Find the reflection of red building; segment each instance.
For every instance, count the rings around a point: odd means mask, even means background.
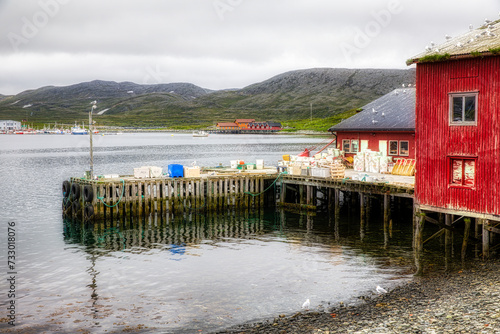
[[[352,156],[362,150],[368,149],[382,152],[386,155],[396,158],[415,158],[415,88],[405,88],[401,89],[397,89],[362,107],[362,111],[355,115],[330,128],[329,132],[335,132],[337,136],[337,148],[344,151],[347,156]]]
[[[487,29],[482,28],[470,31],[437,47],[438,51],[432,51],[421,54],[410,60],[409,64],[416,63],[417,91],[416,113],[417,155],[415,190],[416,203],[424,210],[433,210],[450,214],[496,220],[500,220],[500,72],[500,57],[497,52],[500,48],[500,20]]]

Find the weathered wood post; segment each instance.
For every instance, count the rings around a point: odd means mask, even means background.
[[[465,218],[464,220],[465,224],[464,231],[464,236],[462,245],[461,256],[462,262],[464,262],[465,261],[467,246],[469,236],[470,232],[471,220],[470,218]]]
[[[482,219],[482,223],[483,227],[482,232],[482,251],[483,259],[485,259],[489,258],[490,248],[490,233],[488,229],[487,230],[489,222],[489,221],[485,219]]]
[[[361,192],[359,192],[360,206],[360,238],[362,242],[364,240],[365,232],[365,197],[363,193]]]
[[[452,238],[450,229],[446,229],[445,234],[445,270],[448,270],[451,259],[451,249],[453,241]],[[445,218],[445,225],[447,226],[451,226],[452,222],[452,216],[446,213]]]
[[[286,201],[286,193],[287,187],[286,183],[284,183],[282,182],[280,186],[280,201],[283,205]]]
[[[416,271],[415,276],[419,276],[423,275],[423,262],[422,264],[423,256],[423,232],[425,221],[425,213],[424,213],[417,209],[415,212],[416,222],[416,227],[414,236],[415,252],[415,259]]]
[[[265,192],[264,194],[265,186],[265,182],[263,177],[259,177],[260,181],[260,188],[259,192],[261,193],[259,196],[260,200],[260,204],[261,210],[264,206],[264,200]]]
[[[365,197],[363,193],[361,192],[359,192],[360,206],[360,213],[361,221],[364,221],[365,215]]]
[[[334,192],[335,196],[334,201],[334,208],[335,220],[337,223],[340,219],[340,189],[336,188],[335,188]]]
[[[390,195],[388,194],[384,194],[384,199],[383,203],[384,207],[384,225],[389,223],[391,211],[390,210]]]

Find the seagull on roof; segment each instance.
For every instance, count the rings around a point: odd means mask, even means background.
[[[471,23],[469,26],[469,30],[473,30],[473,26]]]
[[[446,40],[450,40],[452,37],[448,35],[445,35],[445,38]]]

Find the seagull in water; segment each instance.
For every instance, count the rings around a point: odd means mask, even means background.
[[[381,287],[377,285],[376,290],[379,294],[383,294],[387,293],[387,290],[386,290]]]
[[[307,300],[302,304],[302,308],[308,310],[310,306],[310,301],[309,299],[305,299]]]

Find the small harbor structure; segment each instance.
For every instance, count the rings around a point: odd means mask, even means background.
[[[412,87],[396,89],[362,107],[358,113],[329,128],[329,131],[336,134],[337,140],[337,148],[345,152],[345,156],[352,156],[367,149],[380,152],[385,156],[396,158],[404,158],[415,159],[415,107],[416,89]]]
[[[210,132],[223,133],[231,133],[235,134],[244,133],[260,134],[267,133],[274,133],[282,130],[282,126],[280,122],[264,121],[257,121],[254,119],[237,119],[233,122],[218,122],[216,125],[216,129]]]
[[[22,128],[21,122],[17,121],[9,120],[0,120],[0,131],[6,132],[9,131],[14,131],[21,130]]]

